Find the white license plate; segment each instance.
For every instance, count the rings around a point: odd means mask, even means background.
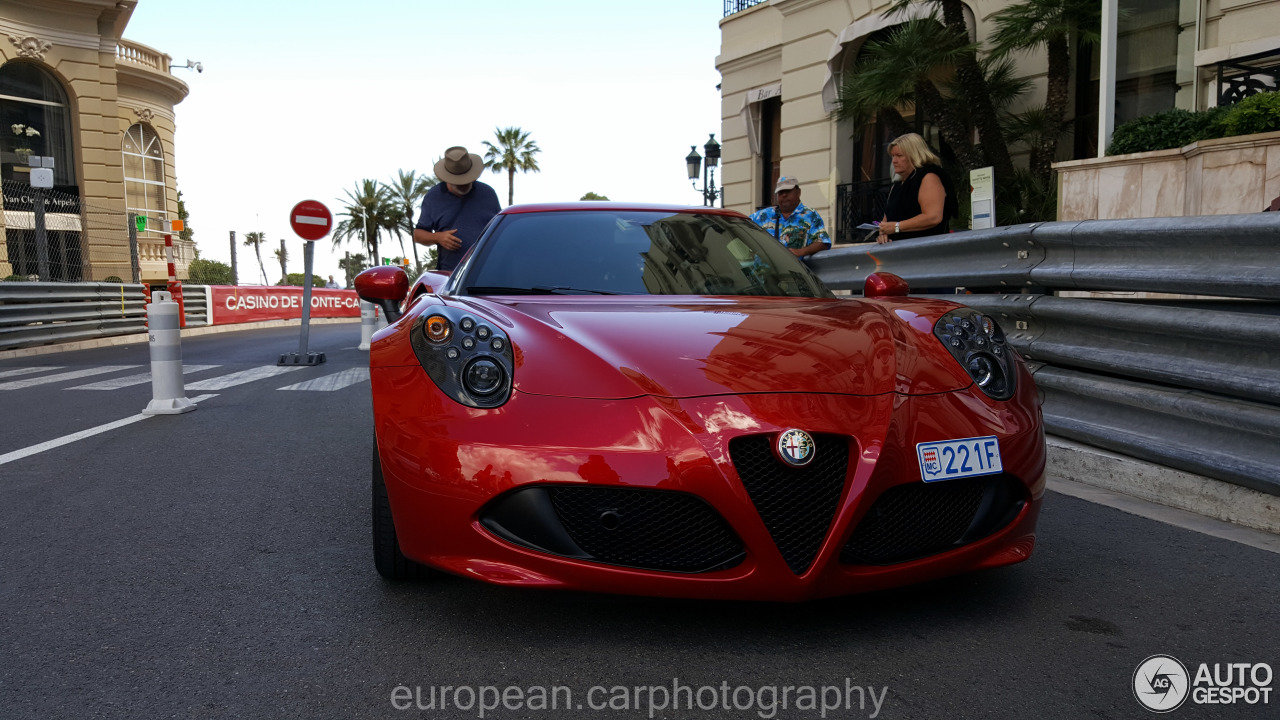
[[[922,443],[917,444],[917,452],[923,482],[934,482],[1003,472],[998,441],[995,436],[972,438]]]

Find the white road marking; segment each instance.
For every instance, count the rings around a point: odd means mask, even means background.
[[[91,376],[132,369],[140,367],[139,365],[122,365],[118,366],[102,366],[67,372],[35,378],[31,378],[0,383],[0,390],[11,390]]]
[[[196,382],[185,386],[186,391],[199,390],[203,391],[220,390],[301,369],[304,366],[285,366],[267,365]]]
[[[152,376],[150,372],[143,373],[67,388],[69,390],[112,390],[152,382]],[[220,367],[219,365],[183,365],[183,375]]]
[[[295,215],[294,218],[295,222],[299,224],[306,224],[322,226],[327,226],[329,222],[328,218],[323,217],[303,215]]]
[[[52,449],[138,422],[156,416],[140,414],[129,417],[25,448],[0,455],[0,465],[2,465]],[[190,399],[194,404],[216,396],[216,394],[207,394]]]
[[[45,367],[36,367],[14,368],[7,370],[0,370],[0,378],[7,377],[11,377],[55,370],[62,369],[63,366],[47,366]]]
[[[369,369],[365,367],[356,367],[299,383],[279,388],[279,390],[320,391],[335,391],[362,382],[369,381]]]

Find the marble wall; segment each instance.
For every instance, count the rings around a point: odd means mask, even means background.
[[[1058,219],[1064,221],[1247,213],[1261,211],[1280,195],[1280,131],[1197,142],[1183,148],[1056,163],[1059,187]]]

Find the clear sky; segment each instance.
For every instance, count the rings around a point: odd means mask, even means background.
[[[288,212],[301,199],[321,200],[338,216],[347,191],[364,178],[391,181],[399,168],[427,174],[447,146],[463,145],[480,154],[497,127],[519,126],[541,146],[540,173],[516,174],[515,203],[576,200],[589,191],[623,201],[701,204],[701,195],[691,189],[683,159],[692,144],[700,149],[711,131],[719,134],[720,100],[715,64],[723,6],[719,0],[538,0],[362,0],[221,0],[207,4],[172,0],[140,0],[124,36],[173,56],[173,62],[202,61],[205,71],[173,69],[190,87],[190,94],[177,108],[176,173],[202,258],[230,260],[228,233],[266,232],[263,260],[272,283],[280,274],[272,250],[286,239],[290,272],[302,271],[302,241],[289,229]],[[361,252],[354,242],[334,250],[329,237],[316,243],[316,274],[342,276],[336,263],[345,250]],[[241,282],[262,282],[251,247],[238,249]],[[486,171],[481,180],[492,185],[506,206],[507,177]],[[401,255],[398,243],[379,248],[383,256]]]

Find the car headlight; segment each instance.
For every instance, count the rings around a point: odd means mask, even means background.
[[[478,408],[497,408],[509,399],[512,387],[514,361],[508,337],[493,324],[458,308],[435,306],[417,319],[410,336],[415,355],[430,378],[444,393],[463,405]]]
[[[1015,392],[1016,370],[1014,352],[1008,345],[1004,334],[994,319],[970,308],[958,308],[947,313],[936,322],[934,329],[934,334],[972,378],[975,384],[988,396],[997,400],[1009,400]]]

